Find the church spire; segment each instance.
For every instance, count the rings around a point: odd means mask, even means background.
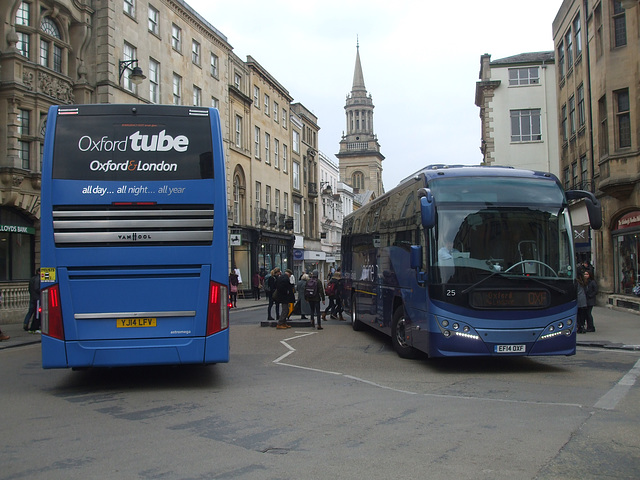
[[[358,40],[352,90],[346,99],[345,111],[346,117],[346,133],[344,133],[340,142],[340,151],[335,155],[339,160],[340,177],[342,182],[352,186],[357,193],[373,192],[375,197],[380,196],[384,191],[382,180],[382,162],[385,158],[380,151],[380,146],[373,125],[374,106],[372,97],[366,90],[359,51],[359,42]]]
[[[366,89],[362,69],[359,52],[359,40],[357,43],[357,49],[356,62],[354,71],[352,91],[362,91],[366,92]]]

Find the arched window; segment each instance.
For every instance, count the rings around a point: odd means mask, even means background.
[[[60,73],[63,73],[63,57],[65,48],[61,41],[62,37],[58,26],[52,18],[46,16],[42,18],[40,25],[40,49],[39,64]]]
[[[363,173],[358,171],[359,172],[354,172],[352,176],[352,187],[355,189],[359,190],[363,190],[364,188],[364,177]]]

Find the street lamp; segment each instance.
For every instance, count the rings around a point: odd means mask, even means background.
[[[147,77],[143,73],[142,69],[137,65],[138,61],[136,58],[131,60],[119,61],[119,84],[123,75],[127,68],[131,68],[132,69],[131,73],[128,78],[132,81],[133,84],[138,85]],[[135,63],[135,67],[130,67]]]
[[[332,188],[330,183],[328,182],[321,182],[320,185],[320,189],[323,193],[327,188],[330,191],[332,191]]]

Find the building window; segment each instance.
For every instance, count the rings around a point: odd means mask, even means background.
[[[580,158],[581,176],[581,183],[579,187],[580,189],[585,190],[589,190],[588,171],[588,164],[586,155],[582,155]]]
[[[279,215],[280,213],[280,197],[281,193],[279,189],[275,189],[275,195],[274,199],[275,205],[275,209],[276,215]]]
[[[19,141],[19,156],[21,160],[21,167],[24,169],[30,169],[30,141],[25,137],[29,137],[30,133],[30,111],[21,109],[19,109],[17,118],[18,124],[18,133],[21,138]]]
[[[219,109],[219,100],[215,97],[212,96],[211,99],[211,106],[214,108]]]
[[[278,117],[279,111],[279,105],[278,103],[274,101],[273,104],[273,118],[276,123],[280,122],[279,121]]]
[[[520,142],[537,141],[541,140],[541,109],[524,109],[522,110],[513,110],[510,112],[511,122],[511,142]]]
[[[577,90],[577,96],[578,118],[578,125],[580,129],[585,125],[586,119],[584,99],[584,85],[581,83]]]
[[[124,12],[128,15],[135,18],[135,0],[124,0],[123,6],[124,8]]]
[[[539,72],[539,67],[528,67],[524,68],[513,68],[509,69],[509,86],[530,85],[536,85],[540,83]]]
[[[631,134],[629,93],[628,89],[625,89],[614,92],[616,100],[616,117],[618,140],[618,148],[624,148],[631,147]]]
[[[29,58],[30,46],[30,35],[26,33],[22,32],[17,32],[18,37],[18,41],[16,47],[24,57]]]
[[[614,35],[614,46],[617,47],[625,46],[627,44],[626,21],[625,10],[622,6],[620,1],[613,0],[613,16],[612,16]]]
[[[575,52],[576,60],[578,59],[582,52],[581,29],[580,13],[578,13],[575,18],[573,23]]]
[[[253,100],[254,107],[258,108],[259,110],[260,106],[260,91],[259,87],[254,85],[254,102]]]
[[[171,44],[172,48],[176,51],[180,53],[181,51],[182,45],[181,41],[182,33],[180,27],[172,23]]]
[[[148,31],[159,37],[160,34],[159,27],[159,11],[150,5],[148,7]]]
[[[299,163],[294,161],[293,163],[292,172],[293,188],[297,190],[300,190],[300,165]]]
[[[40,64],[57,72],[62,74],[62,63],[63,49],[57,42],[61,40],[61,35],[57,25],[50,17],[43,17],[40,26],[40,28],[43,34],[40,40]]]
[[[357,190],[364,190],[364,175],[360,172],[354,172],[352,176],[352,178],[353,188]]]
[[[123,74],[123,85],[125,89],[132,93],[137,95],[138,90],[137,89],[138,86],[131,80],[130,76],[133,70],[132,69],[133,65],[130,62],[125,68]],[[123,48],[123,61],[129,61],[137,59],[137,49],[133,46],[125,42]]]
[[[266,164],[270,164],[271,159],[270,158],[270,134],[265,132],[265,157],[264,159]]]
[[[604,96],[599,99],[598,104],[599,128],[599,133],[598,137],[599,141],[599,151],[601,158],[609,153],[609,141],[608,124],[607,107],[606,96]]]
[[[602,9],[601,2],[595,7],[594,14],[594,18],[596,33],[596,40],[595,42],[596,46],[596,57],[599,58],[602,56],[604,47],[603,32]]]
[[[569,167],[565,167],[563,171],[563,175],[564,189],[566,190],[570,190],[571,186],[570,184]]]
[[[558,72],[560,80],[562,80],[565,76],[565,65],[564,61],[565,57],[564,50],[564,43],[560,42],[557,49],[558,55],[557,64],[558,68]]]
[[[254,154],[255,158],[260,158],[260,143],[261,135],[260,128],[256,126],[254,128]]]
[[[241,87],[242,77],[239,73],[235,72],[234,73],[234,86],[239,90],[241,90]]]
[[[562,138],[563,142],[567,142],[568,138],[567,125],[567,107],[565,103],[562,107],[561,112],[561,126]]]
[[[202,65],[201,64],[201,47],[200,43],[195,40],[192,39],[192,63],[198,66]]]
[[[242,117],[236,114],[235,119],[235,143],[236,147],[240,148],[242,145]]]
[[[195,85],[193,87],[193,106],[202,106],[202,89]]]
[[[283,108],[282,111],[282,124],[283,128],[287,129],[287,110]]]
[[[211,52],[210,71],[211,75],[217,79],[219,76],[219,57],[212,53]]]
[[[264,94],[264,111],[265,115],[269,116],[270,114],[270,100],[268,95],[266,94]]]
[[[257,218],[259,218],[259,215],[261,207],[261,183],[256,181],[255,186],[255,203],[257,214]]]
[[[235,225],[240,223],[240,198],[241,200],[240,193],[241,187],[240,183],[240,179],[238,175],[235,175],[233,185],[233,216],[232,221]]]
[[[284,192],[283,195],[283,214],[286,216],[284,217],[288,216],[288,200],[289,196],[287,192]]]
[[[567,73],[569,73],[573,66],[573,48],[571,28],[570,27],[565,36],[566,52],[566,65]]]
[[[158,104],[160,101],[160,63],[150,57],[149,62],[149,71],[148,76],[150,85],[149,100],[153,103]]]
[[[269,213],[271,210],[271,186],[267,185],[265,189],[265,208]]]
[[[578,185],[578,166],[576,161],[574,161],[571,166],[572,170],[572,188],[574,188],[575,189]]]
[[[30,3],[24,2],[23,0],[20,4],[16,13],[15,22],[16,25],[26,26],[30,26]]]
[[[293,207],[293,211],[294,233],[301,233],[301,204],[294,201]]]
[[[288,146],[285,144],[283,144],[282,165],[282,171],[285,173],[289,172],[288,171]]]
[[[300,146],[300,133],[295,130],[291,133],[293,133],[293,150],[296,154],[300,152],[299,144]]]
[[[575,110],[575,96],[572,95],[569,99],[569,119],[570,133],[572,137],[575,133],[576,131]]]
[[[182,78],[179,74],[173,73],[172,89],[173,99],[173,105],[180,105],[182,104],[181,100]]]
[[[275,168],[279,168],[279,141],[278,139],[274,139],[274,166]]]

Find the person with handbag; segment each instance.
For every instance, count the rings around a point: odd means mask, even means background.
[[[237,297],[239,281],[238,275],[236,274],[234,270],[231,270],[229,277],[229,300],[232,307],[237,308]]]

